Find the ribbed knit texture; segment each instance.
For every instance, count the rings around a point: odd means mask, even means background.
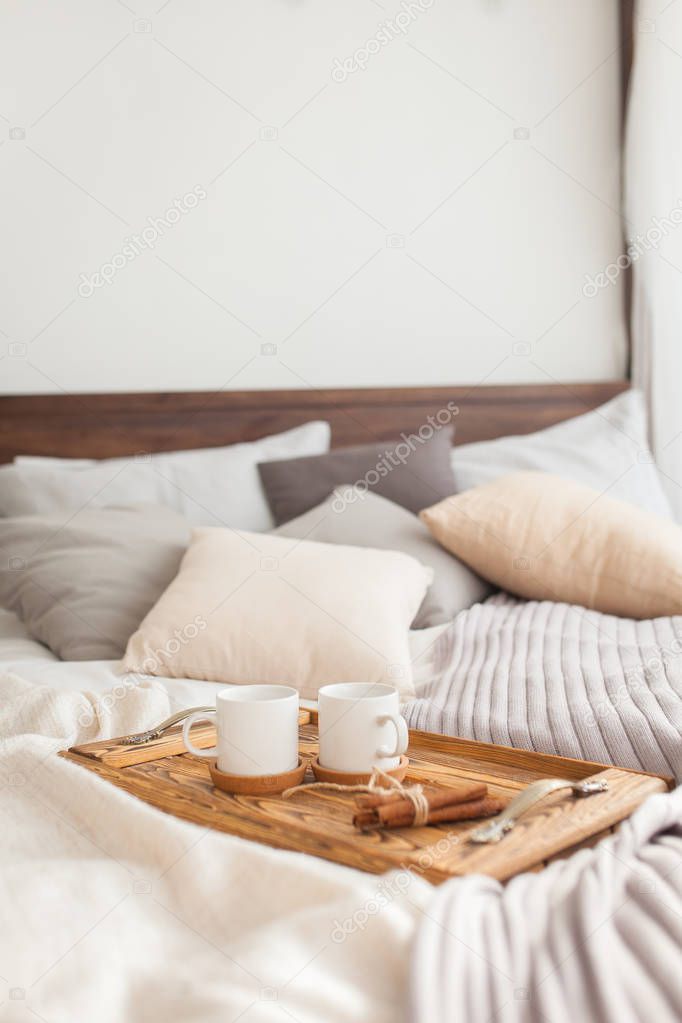
[[[501,593],[457,616],[451,627],[441,634],[429,656],[434,668],[430,680],[419,685],[417,696],[402,709],[410,727],[471,739],[682,777],[682,616],[642,621],[618,618],[562,603],[523,601]]]
[[[678,1023],[682,1016],[682,972],[679,967],[682,937],[682,787],[673,793],[652,796],[613,836],[537,873],[523,873],[505,885],[479,874],[449,881],[435,889],[433,899],[424,914],[411,957],[411,1023],[579,1023]]]

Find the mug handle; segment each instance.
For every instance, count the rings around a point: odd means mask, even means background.
[[[182,736],[183,742],[188,751],[197,757],[208,758],[215,758],[218,754],[218,750],[217,746],[212,747],[205,749],[200,749],[195,746],[191,740],[189,733],[193,725],[202,720],[208,720],[209,714],[216,714],[215,710],[206,712],[195,712],[188,716],[183,725]]]
[[[403,717],[399,714],[390,714],[379,717],[377,720],[379,724],[392,723],[396,730],[396,747],[392,750],[386,746],[379,747],[377,751],[377,756],[387,758],[391,758],[402,755],[408,749],[409,738],[407,726]]]

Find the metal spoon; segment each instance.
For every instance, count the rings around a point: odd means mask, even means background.
[[[131,734],[123,737],[118,740],[122,745],[140,745],[158,738],[171,727],[191,714],[197,712],[208,712],[215,711],[215,705],[211,706],[203,706],[191,707],[176,713],[166,719],[154,728],[146,731]]]
[[[582,797],[608,790],[608,784],[604,779],[594,778],[575,782],[563,779],[544,779],[532,784],[511,801],[509,805],[491,821],[471,832],[468,837],[471,842],[482,844],[499,842],[515,825],[519,817],[534,805],[551,793],[566,788],[571,789],[576,796]]]

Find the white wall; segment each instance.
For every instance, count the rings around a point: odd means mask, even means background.
[[[619,217],[619,38],[616,0],[422,0],[422,8],[389,0],[134,0],[13,0],[0,9],[0,392],[387,385],[596,379],[623,375],[626,360],[620,283],[583,295],[584,275],[598,273],[622,251]],[[166,230],[153,249],[142,250],[90,297],[84,283],[157,217],[197,186],[207,195]],[[374,44],[382,23],[400,13],[405,35]],[[344,73],[345,61],[362,48],[372,50],[365,69]]]

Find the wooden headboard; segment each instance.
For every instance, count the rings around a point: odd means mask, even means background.
[[[454,416],[456,444],[534,431],[593,409],[628,388],[626,380],[598,383],[382,389],[235,391],[206,392],[31,395],[0,397],[0,462],[9,462],[18,454],[103,458],[139,453],[225,445],[278,432],[318,417],[332,423],[334,447],[396,437],[403,431],[413,431],[453,401],[459,410]]]

